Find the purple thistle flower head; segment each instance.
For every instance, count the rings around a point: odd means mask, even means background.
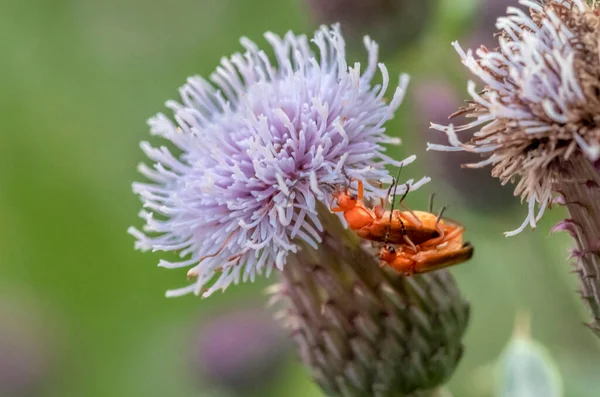
[[[222,59],[221,64],[207,81],[200,77],[192,77],[180,90],[182,104],[168,100],[167,105],[174,113],[174,121],[161,113],[150,120],[151,133],[171,141],[178,149],[179,155],[164,147],[155,148],[143,141],[141,148],[154,163],[153,168],[142,164],[138,169],[151,183],[134,183],[133,190],[143,201],[144,209],[139,215],[146,221],[143,231],[133,228],[128,231],[137,239],[136,248],[143,250],[178,252],[182,260],[177,262],[161,261],[158,266],[169,268],[191,267],[187,275],[197,278],[191,286],[167,292],[167,296],[176,296],[192,292],[206,296],[233,283],[254,279],[257,274],[270,274],[274,268],[282,269],[289,254],[297,252],[299,239],[314,247],[319,244],[323,227],[317,215],[317,202],[328,205],[332,186],[346,184],[351,177],[365,181],[366,197],[381,196],[382,191],[375,181],[391,182],[386,165],[401,166],[414,161],[414,155],[400,162],[385,155],[384,144],[398,144],[399,140],[385,135],[384,123],[392,118],[403,98],[408,80],[402,75],[388,102],[385,98],[390,79],[385,65],[377,63],[378,46],[368,38],[364,40],[368,53],[368,65],[362,73],[360,64],[348,65],[345,56],[345,42],[337,25],[331,28],[323,27],[314,35],[312,47],[305,36],[264,34],[274,51],[276,63],[272,63],[267,54],[245,37],[240,41],[247,52]],[[382,77],[381,85],[370,84],[379,69]],[[426,182],[425,178],[413,184],[412,189]]]

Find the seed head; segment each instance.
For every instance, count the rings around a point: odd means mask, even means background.
[[[484,88],[478,92],[474,82],[469,82],[468,89],[472,99],[454,115],[464,114],[476,120],[458,127],[437,125],[432,126],[447,133],[451,146],[429,144],[430,149],[446,151],[465,151],[479,153],[485,159],[466,167],[493,166],[492,175],[500,178],[503,184],[518,180],[514,193],[528,202],[528,215],[521,227],[505,235],[516,235],[529,225],[534,228],[547,207],[553,203],[565,205],[570,217],[556,225],[551,231],[567,231],[577,243],[571,255],[575,262],[575,271],[581,282],[580,294],[593,316],[589,325],[600,337],[600,174],[597,167],[600,157],[600,51],[598,44],[600,32],[600,8],[597,1],[587,3],[582,0],[549,0],[541,3],[523,0],[521,4],[529,9],[529,14],[520,9],[508,7],[506,17],[497,18],[498,48],[490,50],[482,45],[475,54],[470,50],[465,52],[455,43],[464,65],[484,82]],[[471,139],[464,143],[459,140],[457,133],[475,129]]]
[[[454,127],[432,124],[433,128],[446,132],[451,146],[429,144],[430,149],[446,151],[467,151],[481,154],[484,160],[466,166],[475,168],[492,165],[492,174],[504,183],[518,181],[514,193],[529,203],[529,213],[520,228],[506,234],[510,236],[520,232],[529,225],[534,228],[552,199],[552,191],[558,180],[564,179],[573,160],[581,156],[595,162],[600,155],[600,78],[598,37],[600,26],[600,17],[596,6],[590,6],[581,0],[550,0],[542,3],[526,0],[520,0],[521,4],[529,8],[529,14],[520,8],[508,7],[506,16],[498,18],[496,25],[498,29],[498,48],[492,50],[482,46],[475,51],[464,51],[457,43],[453,44],[460,55],[464,65],[484,83],[483,89],[477,90],[475,82],[469,81],[468,88],[471,100],[454,115],[463,114],[476,120],[467,124]],[[460,141],[456,133],[475,129],[473,136],[466,144]]]

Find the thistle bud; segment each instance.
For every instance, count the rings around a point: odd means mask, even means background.
[[[327,232],[318,250],[307,247],[291,259],[292,263],[283,270],[281,283],[273,288],[274,298],[285,305],[279,315],[296,342],[302,360],[311,370],[313,378],[329,396],[434,396],[453,373],[463,353],[462,338],[469,319],[469,306],[460,294],[450,273],[444,270],[413,277],[405,277],[387,268],[382,268],[368,247],[362,246],[356,236],[343,228],[333,215],[325,216]]]

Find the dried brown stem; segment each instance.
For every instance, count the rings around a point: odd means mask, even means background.
[[[569,177],[562,180],[556,189],[563,195],[565,204],[569,212],[570,218],[559,223],[554,229],[568,231],[577,243],[572,255],[576,260],[576,272],[579,276],[581,281],[581,296],[591,311],[592,319],[589,325],[600,337],[600,174],[591,162],[582,155],[572,159],[568,167]]]

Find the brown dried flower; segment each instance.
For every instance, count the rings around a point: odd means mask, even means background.
[[[506,16],[497,19],[499,48],[492,50],[482,46],[474,53],[470,50],[465,52],[455,43],[464,65],[484,82],[484,88],[478,92],[473,81],[468,83],[468,91],[472,99],[454,115],[464,114],[476,120],[460,126],[431,125],[436,129],[446,132],[451,146],[429,144],[430,149],[446,151],[466,151],[480,154],[485,158],[478,163],[464,165],[475,168],[492,165],[492,174],[504,183],[517,181],[514,193],[528,202],[529,209],[527,217],[519,228],[505,234],[511,236],[519,233],[529,225],[534,228],[547,207],[556,202],[566,205],[572,219],[558,225],[554,230],[569,230],[575,238],[578,246],[573,255],[577,258],[577,271],[581,277],[583,287],[582,293],[594,316],[593,327],[600,331],[600,258],[599,254],[600,222],[600,176],[593,164],[600,158],[600,60],[599,56],[600,8],[596,2],[590,5],[582,0],[550,0],[543,3],[521,0],[521,4],[529,8],[529,15],[521,9],[508,7]],[[464,143],[459,140],[457,132],[476,130],[471,139]]]

